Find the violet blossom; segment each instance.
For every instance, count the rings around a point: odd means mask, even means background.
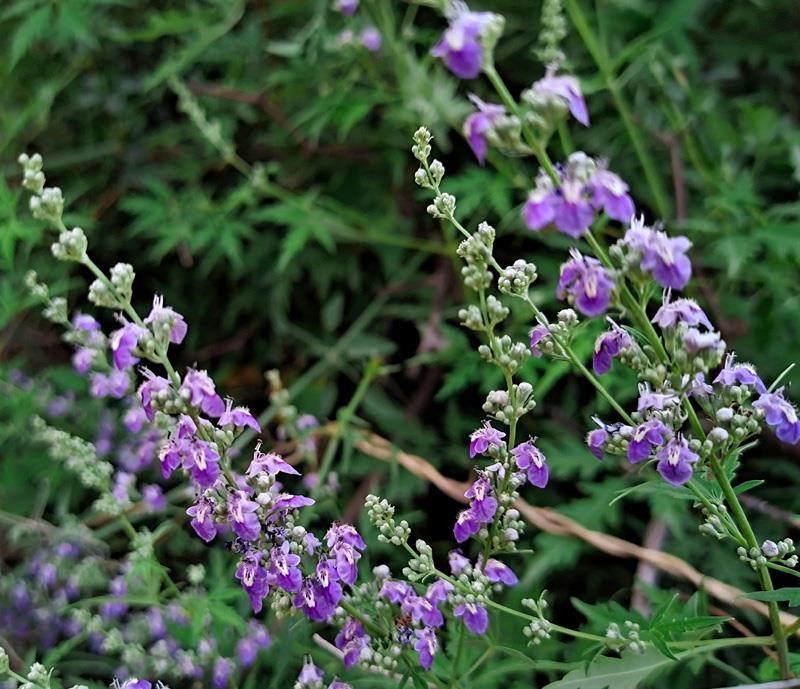
[[[555,76],[556,66],[551,66],[544,77],[533,84],[531,88],[531,93],[535,99],[544,101],[546,103],[554,100],[562,104],[564,108],[568,108],[573,117],[584,126],[589,126],[589,116],[585,101],[582,94],[578,80],[574,76],[566,75]]]
[[[361,44],[369,51],[374,53],[379,51],[381,49],[383,40],[381,34],[377,28],[373,26],[368,26],[363,29],[360,35]]]
[[[487,420],[483,426],[473,432],[470,436],[470,441],[469,450],[470,458],[474,458],[478,454],[485,454],[491,446],[501,446],[506,433],[492,427]]]
[[[478,110],[471,114],[464,120],[463,133],[467,140],[480,165],[484,166],[487,150],[487,136],[493,129],[497,120],[504,116],[506,111],[503,106],[484,102],[474,94],[470,94],[469,98]]]
[[[622,242],[639,255],[640,261],[640,269],[645,272],[649,272],[663,288],[681,289],[688,283],[692,272],[691,263],[686,253],[692,245],[688,238],[681,236],[671,238],[664,232],[645,227],[643,217],[638,219],[634,218]]]
[[[593,358],[593,369],[596,374],[601,375],[607,373],[611,368],[613,359],[617,356],[624,350],[632,346],[633,342],[627,331],[612,323],[612,328],[599,336],[595,343]]]
[[[235,573],[236,578],[240,581],[242,587],[249,597],[254,613],[260,612],[263,605],[263,599],[269,594],[269,585],[267,579],[267,570],[261,565],[262,553],[254,550],[247,550],[243,556]]]
[[[481,524],[475,517],[470,509],[464,509],[458,515],[453,530],[455,538],[458,543],[462,543],[480,530]]]
[[[164,307],[164,298],[160,295],[155,295],[153,301],[153,305],[149,314],[143,322],[151,327],[157,334],[163,328],[168,329],[169,335],[169,342],[176,344],[180,344],[184,339],[188,331],[188,327],[183,316],[175,311],[170,307]]]
[[[111,334],[109,342],[112,354],[112,358],[115,368],[119,370],[124,370],[138,363],[140,359],[133,354],[133,350],[137,348],[139,339],[146,331],[137,324],[128,322],[123,320],[123,326]]]
[[[532,439],[531,439],[510,450],[515,458],[517,466],[522,470],[526,471],[528,480],[531,484],[539,488],[543,488],[547,485],[549,478],[549,471],[546,458],[539,448],[537,448]]]
[[[766,386],[751,364],[735,362],[735,353],[731,351],[726,358],[724,367],[719,373],[713,382],[721,385],[727,388],[737,385],[750,386],[754,387],[757,392],[762,395],[767,392]]]
[[[652,322],[660,326],[662,330],[675,328],[681,323],[691,327],[702,325],[710,331],[713,330],[712,324],[703,310],[693,299],[681,298],[673,301],[669,301],[670,293],[667,289],[662,305],[653,317]]]
[[[495,15],[488,12],[471,12],[464,6],[456,6],[455,14],[451,17],[449,26],[445,31],[436,46],[432,49],[431,54],[442,59],[451,72],[463,79],[471,79],[477,77],[483,67],[483,52],[482,39],[487,27],[493,20]]]
[[[575,248],[570,250],[571,259],[562,266],[557,291],[558,298],[563,299],[568,295],[573,299],[576,307],[586,316],[596,316],[606,311],[610,304],[614,283],[608,272],[597,259],[584,256]]]
[[[428,627],[420,629],[415,629],[414,634],[416,638],[414,645],[414,649],[418,654],[421,667],[428,671],[432,665],[438,646],[438,640],[434,630]]]
[[[492,495],[493,490],[490,481],[484,476],[480,476],[464,494],[470,501],[470,509],[475,519],[481,523],[490,523],[492,520],[497,509],[497,501]]]
[[[596,208],[601,208],[611,219],[624,223],[629,223],[635,214],[635,204],[628,193],[629,187],[618,175],[602,167],[598,167],[588,182],[588,186],[591,190],[593,195],[593,203]]]
[[[220,396],[216,393],[214,383],[206,371],[200,371],[190,368],[185,375],[180,388],[180,393],[187,397],[187,401],[193,406],[200,409],[207,415],[213,418],[220,417],[225,410],[225,405]]]
[[[361,622],[351,617],[348,617],[335,639],[336,648],[343,651],[343,663],[346,668],[351,667],[357,663],[361,656],[364,650],[368,647],[370,638],[364,630]]]
[[[453,611],[454,615],[461,618],[469,631],[476,635],[481,635],[485,633],[488,628],[488,614],[486,610],[482,605],[474,603],[463,603],[455,607]]]
[[[628,460],[633,464],[638,463],[648,458],[652,453],[653,449],[662,445],[665,441],[669,432],[666,426],[659,419],[651,419],[644,422],[635,428],[628,444],[627,455]]]
[[[214,514],[216,503],[210,496],[203,495],[198,497],[197,502],[188,508],[185,512],[192,518],[190,522],[191,526],[200,538],[207,542],[212,541],[217,534],[217,526],[214,520]]]
[[[674,486],[681,486],[691,479],[693,472],[692,464],[698,461],[698,455],[690,450],[686,439],[680,435],[676,435],[655,455],[658,460],[657,469],[662,478]]]
[[[233,490],[228,497],[228,521],[235,534],[246,541],[252,541],[257,538],[261,530],[261,525],[257,515],[255,514],[258,509],[258,504],[250,499],[245,491],[239,490]]]
[[[777,436],[781,441],[791,444],[797,444],[800,440],[800,422],[796,409],[792,403],[785,399],[783,392],[783,387],[773,393],[765,392],[753,403],[753,407],[764,413],[767,424],[774,429]]]

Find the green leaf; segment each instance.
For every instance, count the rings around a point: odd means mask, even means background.
[[[651,649],[642,654],[623,653],[621,657],[599,656],[586,667],[582,667],[569,673],[562,679],[546,685],[545,689],[635,689],[650,675],[665,668],[674,662],[655,649]]]
[[[734,489],[736,494],[740,494],[750,490],[761,485],[766,482],[763,480],[750,480],[738,485]]]
[[[785,587],[771,591],[760,591],[745,594],[745,597],[755,600],[767,602],[771,602],[775,601],[787,603],[788,607],[796,607],[800,606],[800,588],[794,587]]]
[[[13,38],[10,45],[10,62],[9,69],[13,67],[23,56],[36,41],[44,37],[49,27],[51,19],[51,7],[46,5],[27,16],[27,17],[13,33]]]

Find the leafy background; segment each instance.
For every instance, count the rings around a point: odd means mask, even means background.
[[[92,438],[101,412],[68,366],[69,352],[31,304],[22,279],[31,267],[74,303],[87,282],[50,258],[45,230],[27,214],[15,159],[20,151],[41,151],[50,182],[64,188],[70,224],[83,226],[101,266],[123,259],[135,263],[140,307],[157,291],[187,318],[191,330],[177,362],[209,368],[225,392],[259,410],[268,405],[264,372],[277,367],[288,385],[322,360],[293,403],[320,418],[335,418],[374,358],[395,368],[371,384],[355,420],[437,465],[447,476],[466,479],[465,437],[480,422],[483,396],[497,381],[475,353],[476,342],[457,325],[456,312],[463,299],[453,238],[424,213],[426,201],[412,183],[409,136],[421,122],[431,128],[448,171],[447,189],[458,196],[461,216],[473,226],[485,218],[498,228],[500,263],[523,255],[540,267],[535,297],[547,309],[558,308],[552,291],[566,243],[554,235],[530,236],[519,219],[519,206],[536,170],[530,161],[492,155],[486,168],[477,167],[460,133],[469,91],[491,99],[486,83],[458,84],[428,53],[443,23],[428,7],[385,0],[365,0],[354,19],[342,18],[326,0],[191,0],[169,4],[128,0],[7,0],[0,11],[0,116],[0,438],[0,504],[5,515],[38,515],[57,523],[81,501],[80,490],[28,440],[28,418],[42,406],[41,390],[76,394],[70,430]],[[607,62],[599,66],[572,25],[563,48],[589,99],[592,128],[569,131],[577,147],[607,158],[630,184],[645,213],[693,239],[694,292],[742,359],[755,361],[767,381],[777,376],[795,355],[800,331],[800,141],[796,38],[799,21],[793,2],[614,1],[584,7]],[[560,366],[533,360],[525,372],[537,391],[538,407],[521,432],[539,436],[556,478],[547,491],[527,496],[537,504],[552,506],[589,527],[641,543],[656,519],[668,528],[661,547],[748,591],[754,587],[748,570],[731,566],[732,553],[697,536],[697,517],[680,500],[641,490],[610,504],[620,491],[643,480],[610,461],[599,465],[581,445],[592,414],[608,411],[586,386]],[[557,620],[626,619],[638,563],[606,557],[575,540],[529,531],[532,552],[515,563],[523,582],[517,597],[549,588]],[[367,481],[407,513],[417,532],[445,553],[457,505],[417,478],[367,457],[346,444],[338,459],[344,504]],[[800,499],[792,487],[800,477],[795,450],[767,440],[749,456],[742,478],[768,480],[751,493],[754,507],[779,506],[756,520],[758,532],[790,536]],[[474,7],[504,13],[508,24],[497,54],[498,66],[515,94],[544,72],[535,52],[540,3],[487,0]],[[521,686],[555,677],[513,650],[495,652],[477,686]],[[292,629],[290,655],[279,643],[259,676],[266,686],[286,686],[308,641],[307,629]],[[188,89],[239,156],[224,155],[179,108],[179,90]],[[692,660],[669,679],[675,687],[717,686],[720,670]],[[342,28],[379,27],[385,43],[376,55],[336,39]],[[654,607],[678,590],[686,601],[692,588],[662,577],[644,593]],[[621,118],[619,95],[652,161],[653,178],[642,176],[642,160]],[[615,372],[609,384],[621,399],[632,400],[631,378]],[[167,558],[199,557],[186,538],[167,548]],[[37,395],[13,383],[17,369],[37,377]],[[266,182],[256,187],[242,174],[242,165],[258,166]],[[753,668],[761,662],[759,652],[735,652]],[[504,621],[494,639],[514,637],[514,627]],[[556,647],[544,646],[536,657],[560,660]],[[522,337],[530,325],[520,313],[513,324]],[[696,595],[686,604],[704,611],[708,602]],[[396,556],[374,543],[373,558]],[[587,332],[581,346],[588,357],[593,337]],[[54,497],[66,485],[72,498]],[[14,550],[2,567],[17,564]]]

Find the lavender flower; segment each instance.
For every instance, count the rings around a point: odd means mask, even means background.
[[[487,150],[487,136],[493,129],[497,120],[505,115],[506,111],[503,106],[485,103],[475,95],[470,94],[470,99],[478,110],[467,117],[463,126],[463,132],[480,165],[484,166]]]
[[[353,618],[347,618],[346,622],[335,638],[335,644],[338,649],[343,651],[343,664],[347,668],[351,667],[357,663],[365,649],[368,647],[370,638],[365,632],[361,623]]]
[[[431,52],[433,56],[442,58],[449,69],[458,77],[464,79],[471,79],[477,77],[481,70],[483,63],[483,52],[482,39],[487,27],[493,20],[495,15],[488,12],[473,12],[463,7],[457,6],[456,12],[450,21],[450,25]]]
[[[214,520],[215,502],[211,497],[205,495],[198,497],[196,503],[188,508],[185,512],[192,518],[190,524],[200,538],[207,542],[212,541],[217,534],[217,527]]]
[[[461,511],[458,516],[453,529],[454,535],[458,543],[462,543],[480,530],[480,523],[470,509],[466,509]]]
[[[691,327],[702,325],[710,331],[713,330],[712,324],[702,309],[694,300],[683,298],[673,301],[669,301],[670,293],[667,289],[662,305],[651,320],[663,329],[674,329],[681,323]]]
[[[735,353],[731,351],[726,358],[724,367],[719,373],[713,382],[721,385],[725,387],[731,387],[735,385],[753,386],[757,392],[762,395],[767,392],[766,387],[752,365],[744,363],[735,363]]]
[[[181,344],[187,333],[188,327],[182,315],[176,312],[170,307],[165,307],[163,296],[155,295],[153,301],[153,306],[148,316],[144,319],[144,323],[150,326],[157,335],[163,330],[167,336],[168,341],[174,344]]]
[[[240,407],[232,408],[232,403],[229,399],[226,403],[225,410],[220,416],[217,423],[221,427],[229,425],[239,428],[249,427],[257,433],[261,432],[260,426],[255,418],[246,407]]]
[[[659,419],[651,419],[641,424],[634,429],[633,434],[628,444],[627,457],[632,464],[638,463],[648,458],[651,454],[654,448],[661,446],[664,443],[669,432],[666,426]]]
[[[507,586],[512,586],[518,583],[518,578],[508,566],[498,560],[490,558],[482,568],[484,574],[491,583],[501,583]]]
[[[295,593],[299,591],[302,584],[302,574],[298,566],[301,559],[298,555],[290,553],[290,541],[284,541],[281,545],[273,548],[270,552],[270,562],[267,574],[267,580],[269,584],[278,586],[291,593]]]
[[[368,26],[363,29],[360,36],[361,44],[369,51],[375,53],[381,50],[382,44],[382,38],[381,34],[377,28],[373,26]]]
[[[167,502],[162,489],[159,485],[152,484],[142,486],[141,492],[142,494],[142,499],[146,507],[147,511],[152,513],[156,512],[160,512],[166,509]]]
[[[490,481],[484,476],[480,476],[470,487],[464,494],[470,501],[470,509],[474,518],[481,523],[490,523],[492,520],[497,509],[497,501],[492,495],[493,490]]]
[[[692,244],[687,238],[682,236],[670,238],[664,232],[645,227],[643,218],[634,218],[629,229],[623,239],[623,243],[639,254],[641,271],[649,272],[658,283],[665,288],[682,289],[688,282],[691,276],[691,263],[686,254]]]
[[[627,332],[615,324],[612,324],[612,328],[608,331],[601,334],[596,340],[595,345],[593,359],[593,369],[596,374],[601,375],[607,373],[611,368],[613,358],[617,356],[624,350],[633,345],[632,340]]]
[[[250,499],[245,491],[237,490],[230,493],[228,500],[228,522],[235,534],[244,540],[249,541],[255,540],[258,536],[261,530],[261,525],[257,515],[255,514],[258,509],[258,504]]]
[[[137,348],[139,338],[145,333],[144,329],[136,324],[125,321],[123,321],[123,326],[111,334],[109,341],[114,365],[119,370],[124,370],[138,363],[140,359],[133,354],[133,350]]]
[[[233,671],[233,665],[229,659],[219,656],[214,663],[212,671],[212,685],[214,689],[223,689],[227,686]]]
[[[775,430],[777,436],[781,441],[792,444],[800,443],[800,422],[797,411],[792,403],[785,399],[782,387],[774,393],[765,392],[753,403],[753,407],[764,413],[767,424]]]
[[[262,555],[259,551],[247,550],[243,556],[236,571],[235,576],[241,583],[250,600],[254,613],[261,612],[263,599],[269,594],[269,585],[267,579],[267,571],[261,564]]]
[[[531,94],[535,100],[540,100],[546,104],[554,101],[563,107],[568,109],[575,119],[585,126],[589,127],[589,116],[585,101],[582,94],[578,80],[573,76],[563,75],[559,76],[555,75],[556,66],[551,66],[544,77],[533,84],[531,88]]]
[[[261,453],[259,444],[255,449],[253,457],[246,473],[247,477],[251,478],[263,473],[274,476],[280,473],[285,473],[291,475],[299,475],[298,471],[275,453]]]
[[[593,202],[596,208],[601,208],[611,219],[628,224],[636,213],[634,203],[628,192],[629,187],[618,175],[599,166],[588,182],[588,186],[593,194]]]
[[[121,399],[128,393],[131,386],[131,381],[126,371],[122,370],[113,370],[106,374],[97,372],[92,374],[90,378],[90,394],[96,398],[100,398],[111,397],[115,399]]]
[[[205,371],[189,369],[184,377],[180,390],[181,395],[185,396],[191,405],[201,410],[207,415],[213,418],[220,417],[225,410],[225,406],[220,396],[216,393],[214,383]]]
[[[156,400],[170,388],[170,382],[163,377],[157,376],[145,368],[143,374],[147,380],[140,386],[138,393],[148,421],[152,422],[155,418],[156,409],[155,404]]]
[[[478,454],[485,454],[491,446],[501,446],[506,433],[492,427],[487,420],[483,426],[472,433],[470,437],[470,441],[469,450],[470,458],[474,458]]]
[[[682,436],[676,435],[655,455],[658,460],[657,469],[662,478],[674,486],[681,486],[691,479],[693,471],[692,465],[699,459],[698,455],[689,449],[687,440]]]
[[[378,595],[391,603],[398,605],[402,603],[407,598],[415,594],[413,589],[407,582],[387,579],[382,585]]]
[[[539,344],[546,339],[550,337],[550,331],[548,327],[544,325],[538,324],[531,329],[530,336],[530,349],[533,356],[539,358],[543,356],[543,352],[539,348]]]
[[[432,665],[438,646],[438,641],[434,629],[426,628],[413,630],[416,638],[414,645],[414,649],[418,654],[421,667],[428,671]]]
[[[557,196],[551,179],[545,175],[540,175],[537,179],[537,184],[530,192],[522,210],[523,219],[528,228],[534,231],[539,231],[551,224],[555,218],[555,200]]]
[[[531,439],[510,450],[515,458],[517,466],[522,470],[527,472],[528,481],[533,485],[539,488],[543,488],[547,485],[549,478],[549,471],[544,454],[535,446],[534,441]]]
[[[557,296],[562,300],[568,295],[579,310],[586,316],[596,316],[606,311],[609,306],[614,283],[609,274],[597,259],[583,256],[578,250],[573,248],[570,252],[571,260],[562,265],[557,291]]]
[[[310,656],[306,656],[302,667],[296,682],[295,687],[299,689],[313,689],[317,687],[321,687],[324,676],[324,672],[314,664]]]
[[[476,635],[482,635],[488,630],[488,614],[486,610],[482,605],[474,603],[464,603],[456,606],[453,612],[456,617],[460,617],[469,631]]]
[[[359,6],[359,0],[337,0],[334,4],[335,9],[347,16],[352,16],[357,10]]]
[[[598,419],[594,419],[600,424],[600,428],[594,429],[587,434],[586,443],[591,453],[601,460],[603,459],[603,449],[610,436],[606,429],[604,424],[600,423]]]

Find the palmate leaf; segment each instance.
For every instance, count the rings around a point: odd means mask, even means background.
[[[587,666],[571,671],[562,679],[547,685],[544,689],[635,689],[649,676],[666,668],[674,662],[655,649],[650,649],[642,654],[623,653],[620,657],[599,656]]]

